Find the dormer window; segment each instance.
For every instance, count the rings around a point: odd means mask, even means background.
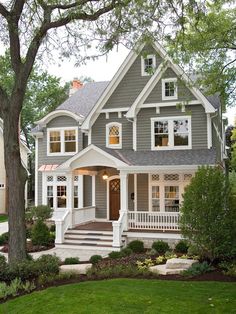
[[[177,91],[177,78],[169,78],[167,79],[162,79],[162,100],[173,100],[178,98]]]
[[[47,155],[74,155],[78,150],[78,129],[73,127],[70,127],[66,128],[51,128],[47,129]]]
[[[142,76],[148,76],[153,74],[155,70],[156,66],[156,59],[155,55],[149,55],[145,57],[143,57],[141,58],[141,62]]]
[[[122,148],[122,125],[119,123],[113,122],[106,125],[106,146],[110,148]]]

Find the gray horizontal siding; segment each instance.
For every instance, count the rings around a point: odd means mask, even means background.
[[[137,174],[137,210],[140,211],[148,211],[148,174]]]
[[[134,62],[126,74],[113,93],[108,100],[104,107],[105,108],[112,108],[127,107],[131,106],[149,80],[151,76],[141,76],[141,55],[139,55]],[[161,57],[158,55],[152,47],[145,47],[141,53],[142,54],[156,54],[156,66],[158,67],[162,61]]]
[[[106,124],[110,123],[111,122],[117,122],[122,124],[122,148],[125,149],[130,149],[132,146],[133,137],[132,122],[130,122],[124,117],[124,113],[122,114],[122,118],[118,118],[118,113],[110,113],[109,115],[109,119],[106,119],[104,113],[101,113],[92,127],[92,144],[94,144],[100,146],[106,146]]]
[[[144,102],[145,104],[148,103],[164,102],[168,102],[171,100],[162,100],[162,79],[167,78],[176,78],[177,76],[174,71],[170,68],[167,68],[167,69],[160,80],[153,89],[147,98]],[[184,84],[179,78],[177,82],[178,89],[177,96],[178,94],[178,99],[173,101],[186,101],[195,100],[196,98]]]
[[[132,211],[133,209],[134,211],[134,200],[131,199],[131,194],[134,193],[134,175],[132,174],[131,173],[128,177],[128,209]]]
[[[83,190],[84,194],[84,207],[92,206],[92,177],[90,176],[85,175],[84,178],[84,192]]]
[[[192,149],[203,148],[207,148],[207,121],[206,114],[202,105],[192,105],[190,106],[186,106],[186,111],[185,113],[175,107],[160,107],[160,114],[156,114],[156,108],[146,108],[140,110],[137,116],[137,150],[151,150],[151,118],[157,117],[180,116],[191,115],[192,127]]]

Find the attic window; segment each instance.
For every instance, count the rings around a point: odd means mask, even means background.
[[[173,100],[178,98],[177,91],[177,78],[169,78],[167,79],[162,79],[162,100]]]
[[[142,57],[141,60],[141,64],[142,76],[147,76],[152,75],[156,67],[156,59],[155,55],[149,55],[145,57]]]

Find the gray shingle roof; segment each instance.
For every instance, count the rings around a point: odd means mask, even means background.
[[[95,105],[98,100],[108,85],[109,84],[108,80],[103,82],[93,82],[87,83],[81,88],[77,91],[56,109],[57,110],[62,110],[62,109],[70,111],[76,114],[79,114],[85,117],[87,116],[90,111]]]
[[[216,164],[216,150],[212,148],[213,149],[194,149],[190,150],[160,151],[135,151],[126,149],[122,150],[115,150],[98,146],[102,149],[108,153],[129,165],[136,166],[147,166],[182,165],[211,165]]]

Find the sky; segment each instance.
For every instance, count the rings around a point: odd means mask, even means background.
[[[119,46],[118,51],[116,47],[107,57],[105,56],[101,57],[97,60],[93,61],[91,60],[87,61],[87,64],[79,67],[75,67],[75,60],[68,61],[68,60],[59,65],[58,63],[51,64],[46,68],[49,73],[62,78],[62,82],[66,82],[70,81],[74,78],[78,78],[82,76],[87,76],[91,78],[96,81],[104,81],[111,80],[120,66],[127,56],[130,51],[123,46]],[[228,118],[228,123],[233,125],[236,117],[236,104],[235,107],[229,108],[224,115]]]

